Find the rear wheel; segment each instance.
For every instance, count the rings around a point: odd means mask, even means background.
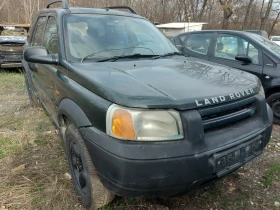
[[[280,93],[275,93],[271,95],[266,99],[266,100],[269,105],[272,109],[274,118],[273,121],[276,124],[280,125]]]
[[[72,123],[67,127],[66,134],[66,151],[72,179],[76,192],[82,201],[85,207],[89,209],[96,209],[105,206],[113,200],[114,195],[107,190],[100,181],[95,168],[94,167],[89,154],[83,140],[76,127]]]

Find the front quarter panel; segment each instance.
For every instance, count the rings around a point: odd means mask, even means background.
[[[272,88],[279,87],[280,85],[280,64],[275,64],[278,65],[274,67],[270,66],[265,66],[263,70],[262,83],[265,90],[266,91],[267,91]]]

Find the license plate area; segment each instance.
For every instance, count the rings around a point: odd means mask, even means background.
[[[249,142],[238,146],[232,149],[219,153],[214,154],[216,169],[216,173],[218,177],[220,177],[238,168],[242,165],[251,160],[259,155],[263,152],[263,146],[262,137],[261,135]]]

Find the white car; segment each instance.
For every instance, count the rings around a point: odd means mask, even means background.
[[[270,39],[271,41],[276,43],[276,44],[280,45],[280,36],[271,36]]]

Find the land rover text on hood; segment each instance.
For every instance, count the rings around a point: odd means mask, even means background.
[[[62,0],[62,8],[49,8],[53,1],[35,17],[24,51],[23,67],[30,103],[34,105],[41,103],[59,129],[76,192],[88,209],[96,209],[109,203],[116,195],[132,197],[156,197],[180,195],[207,185],[227,175],[261,154],[269,141],[272,129],[272,111],[266,103],[262,87],[258,78],[248,73],[198,59],[183,56],[169,40],[151,23],[128,7],[110,7],[103,9],[81,8],[69,7],[66,1]],[[116,9],[127,9],[131,12],[116,11]]]

